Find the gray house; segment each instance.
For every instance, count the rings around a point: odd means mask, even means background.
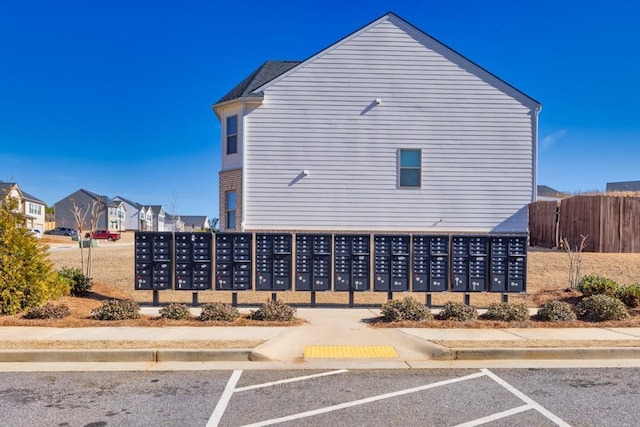
[[[537,101],[391,12],[303,61],[267,61],[211,107],[221,123],[220,230],[376,230],[434,232],[527,232],[527,207],[536,197],[537,118],[541,107]]]
[[[640,181],[627,181],[625,182],[610,182],[606,184],[606,192],[640,192]]]
[[[101,229],[107,229],[113,231],[126,231],[125,214],[125,207],[122,202],[113,200],[106,196],[97,194],[84,189],[80,189],[75,192],[58,201],[54,205],[56,227],[65,227],[77,229],[77,225],[73,210],[74,204],[83,211],[88,210],[90,211],[94,203],[98,204],[102,211],[98,217],[96,228]],[[82,228],[86,229],[90,227],[90,212],[85,218]]]
[[[125,226],[126,230],[131,230],[140,231],[145,230],[145,213],[143,205],[140,204],[127,199],[120,196],[113,197],[113,201],[120,202],[124,205],[125,211]]]

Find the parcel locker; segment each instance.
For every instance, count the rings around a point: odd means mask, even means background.
[[[334,291],[365,291],[370,289],[370,235],[334,235]]]
[[[412,266],[413,280],[413,292],[444,292],[448,290],[449,250],[449,236],[445,235],[413,235],[413,250],[412,254],[413,262]]]
[[[296,234],[296,251],[295,262],[296,266],[295,275],[295,282],[296,290],[301,291],[328,291],[331,287],[331,234]]]
[[[215,248],[216,270],[215,278],[216,282],[215,290],[251,290],[251,268],[252,256],[251,252],[252,236],[250,233],[215,233]]]
[[[211,270],[213,246],[213,234],[206,232],[179,232],[175,234],[175,258],[176,264],[174,281],[176,290],[206,290],[212,288],[212,279]]]
[[[451,271],[452,291],[457,292],[478,292],[487,290],[488,279],[489,240],[488,236],[453,236],[451,242],[451,251],[452,255],[451,266]]]
[[[292,238],[291,234],[256,234],[255,260],[256,290],[268,290],[272,291],[281,290],[291,290],[291,282]]]
[[[410,236],[388,235],[374,235],[374,291],[400,292],[409,290],[409,264]]]
[[[172,246],[172,232],[135,232],[135,282],[134,286],[136,290],[164,290],[172,288],[172,271],[173,267]]]

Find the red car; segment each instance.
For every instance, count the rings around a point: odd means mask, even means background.
[[[105,239],[109,241],[115,241],[120,239],[121,237],[120,233],[112,232],[108,230],[97,230],[92,233],[93,235],[93,239]],[[85,234],[85,238],[88,238],[92,235],[89,232]]]

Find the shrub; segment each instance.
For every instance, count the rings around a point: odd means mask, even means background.
[[[614,281],[610,279],[593,274],[581,278],[581,279],[578,289],[585,297],[590,297],[594,295],[604,294],[610,297],[615,297],[619,285]]]
[[[255,311],[251,311],[250,317],[254,320],[267,321],[290,321],[294,319],[296,314],[296,309],[278,300],[274,301],[270,300],[263,304]]]
[[[572,308],[571,304],[561,301],[551,301],[541,306],[537,314],[537,319],[543,321],[559,322],[560,321],[575,321],[577,317]]]
[[[450,320],[465,321],[476,320],[478,316],[477,308],[462,303],[454,302],[449,302],[445,303],[443,309],[439,312],[438,318],[445,320]]]
[[[175,320],[187,320],[190,316],[190,312],[188,307],[184,304],[172,303],[163,307],[159,310],[159,314],[161,318]]]
[[[62,304],[57,305],[49,302],[44,305],[40,307],[33,307],[26,312],[23,318],[30,319],[60,319],[66,317],[70,315],[70,309],[66,305]]]
[[[434,318],[431,312],[427,307],[412,296],[408,296],[401,301],[399,300],[391,300],[381,305],[381,312],[384,322],[393,322],[405,320],[415,321],[428,320]]]
[[[47,247],[39,242],[28,229],[16,225],[24,222],[23,216],[15,212],[17,201],[0,191],[0,315],[11,315],[19,313],[32,307],[37,307],[49,300],[56,299],[69,292],[69,282],[57,274],[48,259]]]
[[[528,308],[525,303],[514,304],[510,303],[494,303],[489,305],[487,311],[484,315],[485,318],[489,320],[504,321],[526,321],[530,317]]]
[[[600,294],[583,299],[576,307],[576,312],[578,319],[591,322],[597,322],[613,320],[620,320],[625,319],[628,315],[625,305],[619,299]]]
[[[71,289],[71,294],[74,296],[78,296],[90,291],[93,284],[92,279],[84,275],[82,271],[78,268],[70,267],[64,267],[58,271],[58,275],[63,277],[67,279],[70,283]]]
[[[140,317],[139,310],[141,309],[135,301],[127,299],[123,300],[112,299],[104,302],[100,307],[93,309],[91,313],[93,318],[97,320],[119,320],[136,319]]]
[[[636,283],[628,285],[619,287],[616,296],[628,307],[634,308],[640,306],[640,283]]]
[[[211,303],[203,305],[199,319],[202,321],[217,321],[232,322],[236,320],[240,315],[239,311],[234,307],[228,304],[220,303]]]

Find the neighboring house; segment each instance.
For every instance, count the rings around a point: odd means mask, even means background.
[[[606,184],[606,192],[640,192],[640,181],[628,181],[624,182],[610,182]]]
[[[180,232],[185,230],[184,226],[184,222],[182,220],[180,215],[172,215],[165,212],[165,231]]]
[[[569,197],[569,195],[561,192],[550,187],[545,185],[537,185],[537,201],[555,201],[560,200],[564,198]]]
[[[163,207],[160,205],[151,205],[145,207],[147,219],[148,224],[150,221],[152,231],[165,231],[165,213]]]
[[[74,202],[77,207],[84,211],[88,209],[89,213],[84,220],[83,229],[87,229],[90,227],[90,211],[95,201],[101,207],[102,211],[98,217],[96,225],[97,229],[107,229],[113,231],[126,231],[126,210],[123,202],[111,199],[106,196],[97,194],[84,189],[80,189],[60,200],[54,204],[56,227],[62,227],[77,228],[77,224],[74,215]]]
[[[143,205],[129,200],[120,196],[116,196],[112,200],[121,202],[124,206],[126,214],[125,217],[125,226],[126,230],[130,230],[139,231],[146,230],[146,212]]]
[[[222,162],[219,180],[220,208],[220,230],[373,230],[443,232],[527,232],[527,206],[536,198],[537,119],[540,103],[390,12],[302,62],[268,61],[211,107],[221,122]]]
[[[209,229],[209,221],[208,216],[188,216],[182,215],[180,217],[184,225],[184,231],[197,231],[202,230]]]
[[[14,198],[17,202],[16,212],[20,213],[24,217],[25,221],[24,226],[25,226],[31,229],[37,229],[44,233],[45,227],[45,215],[46,203],[39,199],[21,190],[17,183],[8,183],[0,180],[0,196],[8,195],[9,197]],[[4,201],[0,198],[0,204]]]

